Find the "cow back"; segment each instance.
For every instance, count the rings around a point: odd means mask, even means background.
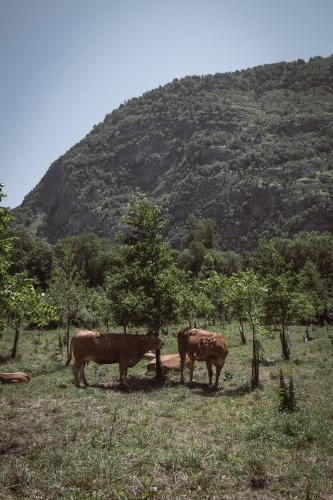
[[[156,338],[151,337],[144,335],[122,334],[110,333],[101,333],[90,331],[81,331],[72,337],[72,348],[74,360],[82,361],[87,361],[92,360],[101,363],[118,363],[121,359],[128,360],[129,365],[135,364],[142,358],[145,353],[156,346]]]

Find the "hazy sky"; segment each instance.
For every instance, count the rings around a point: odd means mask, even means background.
[[[125,100],[177,78],[188,75],[222,72],[285,60],[306,59],[315,55],[329,56],[333,51],[333,0],[0,0],[0,182],[4,183],[7,196],[5,204],[13,207],[19,204],[27,193],[37,184],[52,162],[88,133],[92,127]]]

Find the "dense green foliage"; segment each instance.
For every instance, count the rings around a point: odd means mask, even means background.
[[[256,247],[260,236],[289,238],[300,231],[332,231],[333,223],[332,201],[333,129],[333,56],[325,59],[317,57],[304,64],[303,60],[262,66],[233,73],[186,77],[130,100],[111,113],[82,140],[52,164],[46,175],[15,212],[19,221],[52,242],[69,235],[91,230],[114,241],[124,204],[137,189],[152,195],[162,204],[168,217],[169,240],[179,247],[183,246],[187,220],[193,214],[215,221],[223,250],[241,251]],[[200,258],[200,249],[192,246],[191,253]]]
[[[176,320],[177,316],[178,295],[183,275],[172,258],[170,249],[163,239],[161,234],[164,224],[161,218],[161,209],[151,200],[143,196],[139,196],[134,198],[129,206],[126,214],[122,220],[125,226],[121,239],[121,245],[119,255],[119,270],[107,278],[106,286],[107,294],[110,298],[111,306],[116,324],[121,325],[126,329],[127,325],[138,326],[145,326],[147,330],[158,336],[162,327]]]
[[[54,255],[51,246],[44,241],[35,237],[25,228],[19,227],[9,233],[12,237],[11,256],[11,272],[14,273],[26,272],[29,277],[37,282],[41,289],[45,290],[47,287],[50,280],[53,264]]]
[[[11,258],[13,238],[8,235],[8,225],[11,219],[9,212],[5,207],[0,207],[0,330],[6,325],[15,325],[15,334],[13,347],[11,353],[12,358],[16,358],[17,346],[22,324],[28,321],[32,321],[39,327],[47,324],[56,317],[56,311],[44,301],[42,295],[37,292],[35,288],[33,279],[27,277],[26,268],[19,273],[13,273],[11,269],[13,265]],[[4,197],[2,184],[0,184],[0,203]]]

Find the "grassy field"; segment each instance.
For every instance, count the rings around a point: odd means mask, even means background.
[[[23,332],[18,359],[0,364],[0,371],[25,370],[33,376],[29,384],[0,385],[0,498],[132,499],[200,499],[274,498],[333,499],[333,397],[332,342],[333,328],[316,328],[311,342],[303,343],[304,327],[292,328],[291,363],[282,362],[278,334],[266,337],[262,342],[269,362],[260,367],[261,389],[249,391],[251,344],[240,345],[236,324],[223,328],[229,347],[229,354],[221,378],[221,389],[217,391],[208,390],[205,364],[197,363],[194,374],[195,382],[192,387],[178,384],[179,374],[170,375],[162,387],[155,384],[151,375],[146,376],[144,360],[130,371],[130,390],[126,392],[117,387],[118,366],[98,366],[91,362],[85,372],[92,386],[84,390],[73,387],[71,369],[64,368],[65,352],[61,355],[56,330],[43,333],[40,338],[37,332]],[[278,383],[281,366],[286,376],[293,373],[300,399],[300,411],[292,413],[279,412]],[[0,339],[0,355],[9,354],[14,332],[7,329]],[[176,339],[169,335],[165,340],[165,353],[177,352]]]

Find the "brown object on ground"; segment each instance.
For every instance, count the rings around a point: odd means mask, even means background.
[[[86,387],[88,384],[84,372],[85,364],[91,360],[99,364],[119,364],[120,382],[125,385],[127,384],[127,375],[128,367],[133,367],[139,362],[147,351],[154,349],[160,349],[164,343],[156,337],[145,335],[119,334],[109,333],[100,333],[92,331],[80,331],[72,337],[70,347],[70,353],[67,361],[66,366],[73,360],[73,371],[75,383],[78,387],[80,384],[80,378]]]
[[[209,380],[209,386],[212,385],[213,370],[212,365],[216,367],[216,377],[214,387],[217,388],[221,370],[228,354],[228,349],[223,335],[214,332],[210,332],[195,328],[186,328],[178,333],[178,349],[180,356],[180,367],[181,375],[180,382],[184,383],[184,370],[186,355],[188,355],[190,359],[190,382],[193,382],[193,373],[195,360],[206,362]]]
[[[171,355],[167,355],[161,356],[161,363],[162,371],[163,375],[165,375],[170,371],[174,371],[179,372],[180,370],[180,358],[179,354],[169,354]],[[156,360],[154,359],[147,364],[146,368],[147,372],[152,371],[156,372]],[[187,355],[186,357],[185,364],[186,368],[190,366],[190,360]]]
[[[149,351],[148,352],[144,354],[143,358],[149,361],[155,359],[155,354]]]
[[[5,383],[12,383],[25,382],[29,382],[30,378],[30,376],[24,372],[11,372],[13,373],[7,372],[9,373],[0,372],[0,382]]]

